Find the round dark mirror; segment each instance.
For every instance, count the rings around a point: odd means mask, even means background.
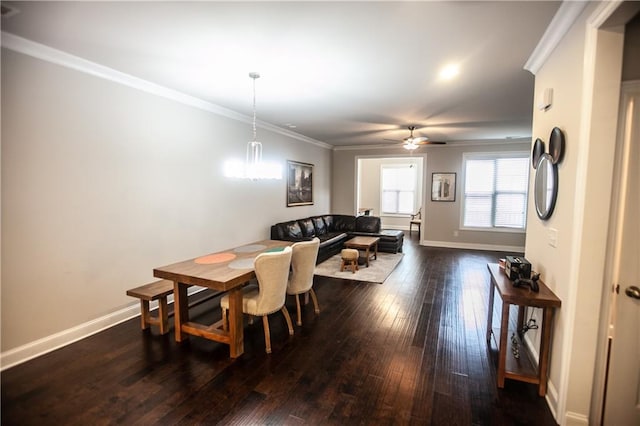
[[[557,166],[550,155],[545,153],[539,158],[536,170],[534,189],[534,196],[537,215],[541,219],[545,220],[550,217],[554,209],[557,197],[558,187],[558,179]]]

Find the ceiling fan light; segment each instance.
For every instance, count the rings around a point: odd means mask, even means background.
[[[403,145],[404,149],[412,151],[418,148],[418,145],[415,144],[411,142],[412,143],[407,143]]]

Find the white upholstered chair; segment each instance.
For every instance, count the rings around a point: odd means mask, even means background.
[[[286,247],[281,251],[262,253],[256,257],[254,264],[258,287],[248,286],[243,289],[243,313],[254,316],[262,316],[264,329],[266,352],[271,354],[271,345],[268,315],[282,310],[289,329],[289,334],[293,336],[293,328],[289,314],[285,306],[286,292],[292,254],[292,247]],[[223,328],[228,329],[227,312],[229,305],[228,294],[221,298],[220,304],[222,310]]]
[[[310,241],[299,242],[292,245],[292,272],[289,279],[287,289],[287,294],[295,296],[297,311],[297,325],[302,325],[301,314],[301,308],[299,295],[309,293],[313,301],[314,309],[316,314],[320,312],[316,295],[312,287],[314,274],[320,241],[317,237]]]

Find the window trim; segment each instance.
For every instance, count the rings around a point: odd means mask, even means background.
[[[524,219],[524,228],[519,228],[497,227],[493,226],[489,227],[473,227],[464,225],[464,219],[466,200],[466,164],[467,160],[494,160],[502,158],[524,158],[528,159],[530,155],[528,151],[523,151],[517,150],[515,151],[491,152],[465,152],[462,157],[461,178],[461,205],[459,221],[459,229],[467,231],[489,232],[508,233],[526,234],[528,221],[529,195],[531,173],[529,168],[528,174],[526,195]]]

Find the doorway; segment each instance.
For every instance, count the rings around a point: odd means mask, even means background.
[[[413,155],[411,156],[369,156],[356,158],[356,190],[355,211],[370,210],[370,214],[381,218],[382,228],[408,230],[410,217],[414,213],[423,205],[425,197],[424,173],[426,162],[426,155]],[[383,194],[385,189],[383,180],[385,175],[390,177],[396,168],[400,175],[406,176],[401,169],[410,170],[415,182],[409,182],[405,179],[400,179],[395,184],[387,185],[387,193]]]

